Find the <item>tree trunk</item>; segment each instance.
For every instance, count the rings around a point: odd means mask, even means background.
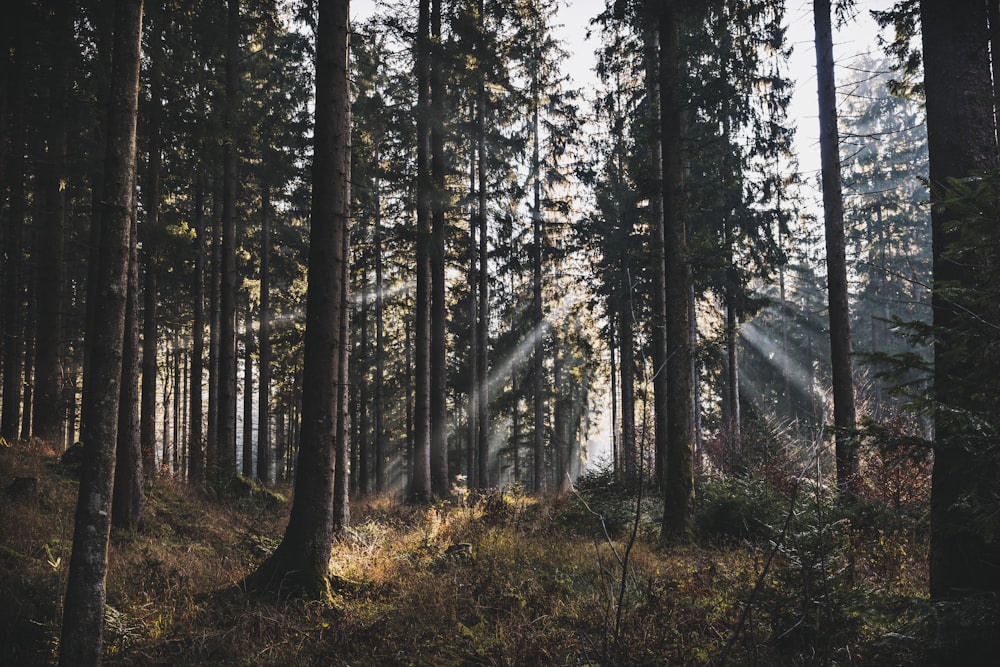
[[[684,210],[684,183],[682,163],[682,89],[680,72],[679,21],[676,1],[663,2],[660,11],[660,49],[661,133],[663,145],[663,199],[664,203],[666,311],[667,360],[665,369],[670,390],[667,402],[668,420],[664,501],[663,534],[670,539],[689,539],[693,519],[694,505],[694,457],[689,318],[688,306],[690,277],[687,255]]]
[[[445,218],[446,194],[443,120],[445,116],[441,20],[441,0],[431,0],[430,107],[432,240],[431,259],[432,282],[431,309],[431,462],[432,492],[439,497],[447,497],[450,491],[447,433],[447,406],[446,325],[447,319],[445,277]]]
[[[533,356],[532,360],[533,442],[534,469],[533,488],[534,494],[543,495],[546,491],[546,473],[544,443],[544,426],[545,404],[544,395],[543,334],[542,281],[541,162],[540,158],[539,115],[540,97],[537,71],[533,71],[531,84],[532,126],[532,164],[531,169],[533,184],[532,229],[532,318]],[[536,53],[533,61],[536,68],[538,63],[537,45],[535,45]]]
[[[264,185],[262,196],[262,214],[260,276],[260,304],[258,342],[259,371],[258,392],[257,478],[263,484],[268,484],[270,479],[271,457],[271,449],[269,425],[270,421],[271,348],[270,343],[270,264],[271,242],[271,218],[273,214],[270,197],[270,189]]]
[[[155,441],[157,358],[157,309],[159,301],[157,290],[157,261],[156,250],[160,244],[159,214],[160,200],[160,178],[162,155],[161,123],[163,114],[162,49],[163,22],[167,20],[165,13],[154,9],[150,17],[151,30],[149,35],[150,85],[150,96],[148,116],[149,145],[148,150],[145,212],[146,218],[143,230],[144,246],[143,252],[145,269],[142,341],[142,373],[140,427],[140,438],[145,473],[150,476],[156,474]]]
[[[139,424],[139,324],[138,320],[139,304],[139,274],[137,242],[137,208],[133,205],[130,217],[130,231],[123,347],[114,484],[112,503],[112,523],[117,527],[130,530],[138,527],[143,517],[144,501],[144,477]]]
[[[17,441],[20,418],[22,376],[24,357],[22,258],[26,199],[25,184],[26,161],[24,157],[27,137],[26,100],[27,95],[28,57],[25,51],[25,30],[15,31],[9,87],[11,94],[9,167],[7,171],[8,201],[4,233],[3,320],[3,403],[0,415],[0,439],[12,442]],[[23,25],[25,3],[18,2],[11,18],[15,25]]]
[[[654,470],[654,477],[659,487],[663,489],[667,430],[667,399],[669,388],[665,367],[667,354],[666,323],[666,278],[664,260],[665,236],[663,209],[662,146],[658,125],[660,109],[659,70],[658,66],[659,36],[654,19],[644,32],[646,96],[649,101],[647,114],[648,132],[646,139],[648,146],[648,189],[653,230],[653,243],[655,263],[653,274],[653,324],[652,328],[653,354]]]
[[[195,241],[196,245],[192,290],[193,298],[192,353],[190,372],[189,420],[190,424],[189,445],[189,481],[194,484],[201,484],[205,478],[205,445],[203,437],[203,403],[202,399],[203,379],[205,316],[204,307],[206,232],[204,213],[204,197],[205,179],[203,171],[196,175],[194,210]]]
[[[218,443],[218,478],[223,481],[236,473],[236,297],[238,289],[238,278],[235,261],[236,249],[236,214],[239,158],[237,142],[239,101],[240,21],[240,0],[227,0],[226,67],[226,81],[223,156],[222,241],[221,249],[218,390]]]
[[[87,304],[93,311],[86,340],[90,351],[82,405],[81,432],[84,451],[59,652],[59,664],[65,666],[97,665],[101,662],[105,597],[105,580],[118,422],[130,232],[135,171],[136,131],[142,15],[142,0],[116,0],[112,79],[112,94],[109,99],[109,113],[101,244],[94,252],[97,299]]]
[[[420,0],[415,58],[418,94],[416,119],[417,143],[417,176],[416,209],[417,223],[416,246],[416,311],[414,324],[415,352],[415,366],[414,375],[415,389],[413,422],[414,438],[414,462],[413,477],[409,495],[413,501],[428,501],[432,496],[431,475],[431,367],[432,311],[431,208],[430,201],[432,185],[430,163],[431,142],[430,121],[430,0]]]
[[[39,177],[41,194],[41,239],[46,250],[37,254],[37,332],[35,352],[34,435],[47,442],[56,443],[61,439],[64,416],[61,370],[63,363],[62,339],[64,263],[64,228],[66,205],[65,189],[62,184],[65,177],[68,133],[68,111],[67,104],[71,73],[71,58],[75,48],[73,16],[70,6],[58,5],[52,9],[53,59],[49,89],[50,113],[46,127],[48,137],[46,160]]]
[[[854,495],[859,489],[857,447],[855,440],[856,417],[851,358],[851,339],[844,231],[844,219],[837,119],[830,0],[814,0],[815,37],[820,128],[820,142],[827,264],[832,376],[836,449],[837,487],[843,493]]]
[[[348,67],[349,0],[320,0],[316,50],[316,90],[312,202],[304,359],[301,429],[293,501],[289,522],[282,543],[251,577],[250,584],[260,587],[303,592],[317,597],[329,597],[329,562],[336,523],[344,519],[334,514],[335,491],[342,495],[347,488],[335,489],[335,464],[341,464],[346,450],[346,348],[348,236],[350,148],[350,121]],[[346,470],[336,474],[346,483]]]
[[[218,186],[220,182],[217,175],[213,180],[213,195],[210,286],[209,307],[210,334],[209,341],[209,373],[208,406],[205,455],[206,461],[206,478],[213,482],[219,477],[219,374],[220,362],[219,358],[220,344],[220,298],[221,278],[220,273],[222,261],[221,240],[221,198]]]
[[[475,363],[478,386],[476,391],[477,403],[476,407],[478,478],[478,487],[484,489],[491,487],[489,446],[490,428],[489,399],[489,274],[488,256],[489,249],[487,195],[486,136],[486,98],[484,72],[479,79],[477,93],[476,159],[478,172],[477,202],[478,242],[478,302],[477,307]],[[479,0],[480,39],[484,39],[485,1]],[[486,46],[480,45],[482,51]]]
[[[384,310],[381,203],[380,180],[377,174],[373,184],[375,204],[374,229],[375,259],[375,304],[376,338],[374,392],[374,447],[375,469],[375,491],[380,494],[385,491],[387,482],[385,469],[386,449],[385,407],[384,377],[385,373]],[[379,159],[378,151],[376,151],[376,164]]]
[[[1000,592],[1000,544],[984,535],[975,523],[982,520],[983,502],[995,503],[996,452],[975,452],[969,434],[953,417],[975,403],[974,394],[983,390],[962,381],[974,364],[995,363],[995,359],[968,359],[969,345],[955,329],[967,315],[946,293],[936,289],[931,296],[935,329],[934,394],[939,407],[935,416],[936,437],[931,500],[930,592],[933,600],[959,599],[983,591]],[[921,7],[931,188],[946,188],[948,178],[963,178],[977,170],[997,169],[999,163],[993,110],[986,3],[964,3],[959,6],[939,0],[924,0]],[[951,244],[962,236],[959,214],[936,203],[931,211],[934,283],[951,288],[973,289],[979,279],[975,262],[957,261],[945,254]],[[987,258],[995,267],[996,257]]]
[[[253,344],[252,317],[250,311],[249,294],[247,294],[247,306],[244,319],[244,367],[243,410],[242,459],[242,475],[248,479],[253,478],[254,469],[253,458],[253,372],[252,352]]]

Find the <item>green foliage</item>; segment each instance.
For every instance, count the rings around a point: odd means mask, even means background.
[[[775,538],[787,508],[788,499],[763,478],[751,475],[722,475],[705,480],[699,487],[695,523],[699,534],[705,539],[747,539],[762,543]]]

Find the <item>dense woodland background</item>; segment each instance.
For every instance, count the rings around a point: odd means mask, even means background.
[[[855,21],[865,2],[813,2],[822,173],[799,173],[789,109],[792,82],[784,1],[610,2],[589,24],[597,50],[596,87],[578,91],[565,73],[566,47],[554,37],[557,0],[385,0],[368,20],[349,26],[347,1],[210,0],[187,2],[13,0],[0,34],[0,187],[2,203],[0,470],[6,477],[0,582],[16,602],[3,615],[3,657],[22,664],[121,662],[519,664],[915,664],[986,664],[995,653],[1000,581],[997,258],[1000,2],[904,1],[877,15],[884,55],[855,59],[835,77],[832,27]],[[809,187],[822,190],[822,212],[809,203]],[[249,644],[228,636],[227,626],[253,635]]]

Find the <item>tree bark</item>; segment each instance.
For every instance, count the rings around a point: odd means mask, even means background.
[[[253,363],[252,357],[253,343],[252,316],[250,311],[249,294],[247,294],[246,302],[246,311],[244,315],[244,356],[243,365],[244,369],[243,406],[242,463],[242,475],[249,479],[254,477],[253,444]]]
[[[447,432],[447,403],[446,328],[447,320],[445,274],[445,224],[446,193],[443,120],[445,116],[441,18],[441,0],[431,0],[430,44],[430,107],[432,241],[431,256],[431,397],[431,472],[432,492],[439,497],[447,497],[450,491]]]
[[[859,486],[857,450],[855,438],[856,418],[851,356],[851,339],[844,231],[844,220],[837,118],[830,0],[814,0],[815,39],[820,128],[820,143],[827,265],[831,358],[834,411],[836,462],[838,491],[854,496]]]
[[[137,208],[133,205],[130,217],[130,229],[124,332],[116,452],[116,459],[112,505],[112,521],[114,526],[125,529],[133,529],[139,526],[143,518],[144,502],[144,477],[139,424],[139,372],[140,368],[139,343],[139,280]]]
[[[540,95],[537,69],[539,56],[538,45],[534,45],[535,51],[531,85],[532,161],[531,170],[533,185],[532,218],[532,321],[533,355],[532,359],[533,445],[534,468],[533,487],[534,494],[543,495],[546,491],[546,472],[544,438],[545,399],[544,394],[543,335],[544,314],[542,304],[542,241],[540,135]]]
[[[58,661],[63,666],[97,665],[101,663],[108,544],[118,422],[130,233],[130,216],[132,212],[136,145],[136,131],[142,15],[142,0],[116,0],[111,96],[109,100],[108,138],[105,169],[101,243],[95,254],[96,300],[88,303],[92,328],[86,334],[90,361],[85,379],[81,418],[81,436],[84,451]]]
[[[203,380],[205,315],[204,308],[206,229],[204,210],[204,198],[205,178],[202,170],[196,175],[194,211],[195,242],[196,246],[192,290],[193,298],[192,355],[190,368],[189,449],[189,481],[194,484],[201,484],[205,478],[205,446],[203,434],[203,402],[202,398]]]
[[[150,85],[150,98],[148,116],[149,145],[148,149],[144,235],[144,300],[142,334],[142,373],[140,427],[140,436],[145,474],[152,476],[156,473],[155,437],[157,362],[157,309],[159,301],[157,290],[157,261],[156,250],[159,245],[160,176],[162,157],[162,139],[161,135],[163,86],[162,77],[162,47],[163,23],[166,19],[164,12],[154,10],[149,18],[151,26],[149,37]]]
[[[430,120],[430,0],[420,0],[415,54],[418,95],[416,119],[417,143],[417,176],[416,207],[417,224],[416,245],[416,311],[414,325],[415,350],[413,431],[414,435],[414,459],[413,476],[409,495],[413,501],[428,501],[432,496],[431,473],[431,360],[432,318],[431,204],[430,199],[432,185],[430,163],[431,143]]]
[[[667,359],[665,368],[670,389],[667,401],[668,421],[664,498],[663,535],[670,539],[689,539],[693,520],[694,504],[694,460],[689,304],[690,269],[688,264],[684,210],[684,184],[682,156],[682,97],[678,7],[675,1],[667,1],[660,6],[660,48],[661,133],[663,145],[663,200],[664,204],[666,311]]]
[[[477,97],[477,111],[476,144],[478,185],[477,189],[478,237],[478,293],[475,362],[478,385],[476,389],[477,404],[476,409],[478,477],[478,486],[483,489],[491,487],[490,470],[489,439],[490,434],[489,393],[489,276],[488,254],[489,250],[487,194],[486,135],[486,110],[485,71],[478,82]],[[480,39],[485,41],[485,0],[479,0]],[[480,42],[480,50],[485,52],[485,46]]]
[[[945,254],[950,244],[962,238],[958,215],[939,204],[937,188],[946,187],[948,178],[964,178],[974,171],[1000,167],[993,110],[986,3],[965,3],[960,6],[939,0],[922,0],[921,5],[930,178],[934,199],[931,213],[934,285],[972,289],[977,283],[976,264],[957,260]],[[997,454],[974,451],[969,435],[952,417],[974,404],[973,394],[982,390],[963,381],[972,365],[997,361],[986,359],[969,359],[967,343],[955,328],[966,315],[947,294],[936,288],[931,297],[935,329],[934,395],[939,407],[935,416],[936,437],[931,500],[930,594],[934,600],[960,598],[982,591],[1000,592],[1000,547],[995,540],[988,540],[975,525],[976,506],[985,492],[993,503]],[[986,260],[995,264],[995,256]]]
[[[21,392],[24,355],[22,262],[26,197],[25,185],[27,126],[26,112],[28,57],[25,52],[26,40],[25,30],[15,31],[9,84],[10,98],[10,137],[9,164],[7,171],[8,201],[4,233],[3,319],[3,403],[0,415],[0,439],[12,442],[17,440],[20,421]],[[15,25],[24,25],[26,3],[18,2],[11,18]]]
[[[63,357],[62,342],[64,264],[64,228],[66,204],[65,188],[61,186],[65,177],[68,134],[68,111],[67,104],[71,75],[71,56],[75,48],[73,16],[69,6],[58,5],[51,10],[50,19],[52,27],[53,57],[49,88],[50,114],[46,127],[48,138],[45,164],[39,176],[41,195],[41,239],[46,250],[37,254],[37,331],[35,351],[34,436],[55,444],[61,439],[64,419],[61,370]]]
[[[227,0],[226,65],[223,160],[222,226],[220,286],[219,340],[217,440],[218,478],[223,481],[236,473],[236,302],[238,277],[236,269],[236,212],[239,158],[237,142],[239,101],[240,21],[240,0]]]
[[[346,325],[347,282],[350,149],[350,120],[348,70],[349,1],[345,0],[320,0],[316,50],[316,91],[312,203],[308,276],[301,426],[293,502],[289,521],[282,543],[247,582],[255,587],[301,591],[310,596],[329,597],[329,562],[336,523],[344,519],[334,511],[335,495],[346,493],[346,488],[335,489],[335,465],[340,465],[346,451]]]
[[[269,427],[270,419],[271,350],[270,339],[270,264],[271,242],[271,221],[273,213],[270,196],[270,189],[264,185],[262,196],[262,214],[260,276],[260,304],[258,342],[259,371],[258,388],[258,425],[257,446],[258,450],[257,477],[262,484],[268,484],[270,479],[271,457],[271,448]]]

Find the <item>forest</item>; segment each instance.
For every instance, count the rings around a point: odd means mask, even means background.
[[[730,0],[368,0],[360,20],[349,0],[8,0],[0,26],[0,625],[0,665],[996,665],[1000,646],[1000,1]],[[863,20],[878,25],[878,48],[861,56],[842,53],[840,38]],[[569,73],[572,48],[593,50],[593,72],[584,87]],[[587,6],[586,35],[567,43],[561,21]],[[817,116],[794,116],[792,94],[803,87],[819,103]],[[796,48],[816,52],[805,76],[790,66]],[[790,38],[791,24],[808,25],[808,44]],[[805,123],[819,140],[804,148]]]

